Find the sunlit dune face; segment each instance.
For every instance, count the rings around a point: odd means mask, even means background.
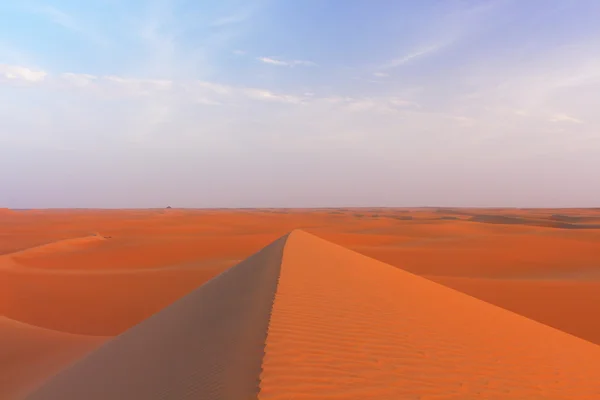
[[[372,398],[385,399],[442,397],[455,398],[584,398],[600,391],[592,365],[600,365],[600,348],[556,330],[410,274],[318,239],[297,230],[291,234],[284,251],[278,288],[275,298],[265,350],[265,359],[262,370],[260,399],[345,399]]]

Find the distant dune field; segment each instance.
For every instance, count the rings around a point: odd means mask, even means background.
[[[422,209],[208,210],[0,210],[0,399],[19,399],[69,364],[148,318],[291,231],[299,228],[317,237],[456,290],[522,316],[587,341],[595,349],[600,341],[600,258],[600,210],[570,209]],[[280,302],[274,304],[272,317],[285,330],[289,306],[286,293],[315,290],[314,296],[321,296],[320,279],[334,279],[334,275],[297,275],[300,266],[282,269]],[[318,260],[340,260],[347,257],[327,246],[322,252],[319,239],[301,232],[288,239],[289,254],[282,257],[289,264],[313,263],[311,253]],[[267,345],[265,363],[270,362],[272,374],[266,376],[264,398],[278,399],[282,389],[293,391],[300,398],[313,398],[310,389],[294,386],[281,368],[290,360],[278,356],[270,359]],[[369,261],[356,270],[349,266],[347,279],[376,283],[380,274],[368,275],[379,263]],[[340,313],[370,313],[368,304],[329,304]],[[384,328],[388,322],[383,317],[364,329]],[[395,303],[392,287],[386,291],[385,304]],[[320,366],[307,364],[304,371],[318,373]],[[421,278],[413,287],[434,288]],[[460,343],[460,331],[455,332],[447,338]],[[307,335],[322,335],[306,324]],[[302,354],[291,352],[288,356],[300,361]],[[340,363],[340,368],[359,368],[349,363]],[[396,294],[400,303],[404,292],[410,285]],[[358,326],[346,327],[358,336]],[[321,353],[330,351],[315,347],[314,352]],[[484,359],[472,358],[473,366]],[[485,340],[477,345],[491,347]],[[283,337],[272,344],[285,342]]]

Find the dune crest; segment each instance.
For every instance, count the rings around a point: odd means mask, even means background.
[[[28,399],[34,400],[59,399],[192,398],[239,400],[258,399],[390,399],[439,397],[463,399],[468,398],[596,399],[600,394],[600,347],[560,331],[300,231],[294,231],[199,288],[111,341],[55,377]]]
[[[5,255],[6,256],[10,256],[15,258],[28,257],[33,257],[45,255],[49,253],[60,252],[66,252],[75,251],[84,248],[102,243],[106,240],[103,236],[97,234],[88,236],[66,239],[60,240],[53,242],[29,248]]]

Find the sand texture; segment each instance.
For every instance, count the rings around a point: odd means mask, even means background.
[[[410,273],[352,251],[302,231],[295,230],[114,339],[49,380],[27,399],[246,399],[600,399],[600,346]]]
[[[284,253],[279,283],[271,318],[261,381],[261,399],[487,399],[594,399],[600,397],[600,347],[495,306],[332,244],[300,231],[290,234]]]
[[[31,391],[49,377],[54,375],[67,365],[82,357],[99,346],[107,338],[97,337],[89,337],[59,332],[32,326],[0,316],[0,399],[6,399],[21,398]]]

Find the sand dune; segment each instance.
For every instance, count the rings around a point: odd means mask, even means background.
[[[439,219],[453,210],[419,209],[276,210],[195,210],[161,210],[50,210],[18,211],[0,221],[0,253],[5,255],[44,244],[79,238],[94,232],[110,238],[90,246],[55,248],[51,251],[29,253],[27,257],[0,258],[0,315],[41,327],[73,333],[95,335],[116,335],[145,319],[213,277],[292,229],[301,228],[321,237],[382,261],[420,275],[491,279],[566,279],[575,276],[591,276],[600,274],[600,230],[555,229],[522,225],[482,224],[460,220],[446,221]],[[544,312],[544,322],[556,327],[574,323],[588,331],[600,329],[600,321],[587,315],[600,313],[600,302],[590,302],[581,312],[565,313]],[[485,214],[520,215],[538,219],[561,215],[595,218],[600,212],[592,210],[505,210],[486,210]],[[505,292],[495,304],[511,308],[514,304],[509,285],[494,288]],[[461,217],[482,212],[482,210],[454,210]],[[575,286],[586,282],[580,279],[569,293],[576,299],[581,298]],[[412,216],[411,220],[398,220],[393,216]],[[11,268],[1,268],[8,260],[13,264]],[[561,299],[570,296],[565,290]],[[521,301],[529,301],[527,296],[522,296]]]
[[[204,398],[209,399],[397,399],[406,398],[507,399],[596,399],[600,394],[600,347],[550,327],[333,244],[301,231],[294,231],[288,238],[284,237],[113,340],[50,380],[29,398],[33,400],[54,399]]]
[[[600,365],[600,347],[489,304],[318,239],[303,232],[294,232],[288,240],[284,253],[280,280],[271,319],[261,380],[261,399],[363,398],[392,399],[443,396],[447,398],[561,398],[565,399],[590,398],[600,395],[600,381],[596,378]]]
[[[209,260],[213,258],[217,258],[229,247],[228,252],[231,258],[243,259],[279,236],[271,234],[264,235],[257,234],[253,235],[230,235],[226,241],[217,235],[211,236],[194,236],[188,237],[181,235],[146,237],[126,237],[118,236],[105,239],[101,236],[63,240],[18,252],[9,254],[15,261],[24,266],[43,269],[87,271],[94,270],[110,271],[114,270],[153,269],[166,267],[196,260]]]
[[[116,335],[147,318],[224,270],[231,264],[211,264],[199,267],[178,267],[147,270],[126,270],[93,272],[82,270],[41,270],[23,267],[18,264],[8,265],[0,259],[0,314],[15,320],[50,329],[78,334],[107,336]]]
[[[354,246],[354,249],[366,255],[420,275],[490,278],[542,278],[572,274],[600,272],[600,247],[598,239],[587,237],[564,237],[548,228],[537,228],[524,234],[520,233],[502,232],[492,235],[475,231],[470,233],[464,230],[454,235],[437,230],[436,226],[431,226],[431,233],[419,235],[412,227],[407,230],[411,240],[398,241],[394,246],[368,245]],[[464,223],[455,224],[462,230]]]
[[[247,399],[256,398],[269,318],[277,283],[285,238],[282,238],[248,259],[218,276],[190,294],[106,344],[91,355],[55,377],[28,399],[90,399],[186,399],[190,398],[217,399]]]
[[[97,347],[106,340],[106,338],[75,335],[58,332],[36,327],[11,320],[5,317],[0,317],[0,399],[20,399],[44,380],[58,372],[63,368]]]
[[[22,322],[59,331],[89,335],[117,335],[155,313],[259,249],[276,235],[232,235],[225,240],[218,237],[197,237],[115,238],[107,239],[97,236],[62,240],[13,253],[0,256],[0,313]],[[225,250],[229,253],[227,258],[218,258]]]
[[[89,235],[88,236],[66,239],[32,247],[8,254],[10,256],[17,259],[26,259],[32,257],[38,257],[56,253],[71,252],[81,250],[96,245],[100,244],[106,240],[102,235]]]

